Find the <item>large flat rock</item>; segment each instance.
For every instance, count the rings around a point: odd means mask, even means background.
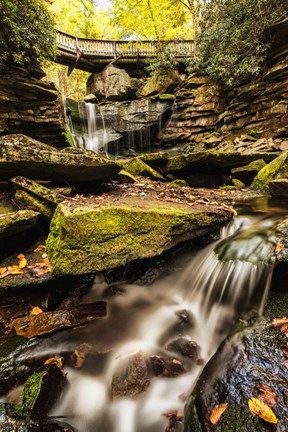
[[[25,176],[31,179],[38,179],[64,181],[102,181],[118,173],[122,169],[116,163],[104,157],[101,157],[90,151],[77,149],[67,148],[61,151],[21,134],[13,134],[0,137],[0,179],[9,179],[15,176]]]
[[[98,197],[83,199],[77,201],[67,200],[58,206],[53,218],[47,243],[47,251],[54,274],[81,274],[119,267],[131,261],[155,256],[179,243],[208,233],[218,228],[229,221],[232,217],[232,212],[228,208],[209,205],[161,201],[154,198],[145,197],[145,200],[135,196],[109,196],[104,199]]]

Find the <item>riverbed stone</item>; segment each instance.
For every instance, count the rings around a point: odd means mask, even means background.
[[[95,197],[74,201],[66,201],[58,205],[51,224],[50,231],[47,241],[47,252],[52,265],[54,274],[81,274],[115,268],[134,260],[156,256],[179,243],[201,236],[217,229],[232,218],[232,213],[229,208],[217,207],[209,205],[197,204],[193,205],[163,201],[145,196],[145,200],[139,196],[113,196],[103,199]]]
[[[122,169],[118,164],[104,157],[101,157],[91,151],[69,148],[64,149],[60,151],[40,142],[21,134],[13,134],[0,137],[0,179],[9,179],[15,176],[23,176],[32,179],[36,179],[60,181],[102,181],[118,173]]]
[[[288,152],[283,152],[283,153],[267,165],[260,170],[254,180],[251,186],[253,189],[263,191],[268,191],[269,183],[274,180],[281,179],[288,179]]]
[[[268,186],[269,188],[270,195],[273,197],[279,198],[283,198],[287,199],[288,197],[288,178],[284,179],[279,179],[271,181]]]
[[[259,386],[264,385],[269,386],[276,396],[276,403],[272,408],[278,420],[277,431],[286,432],[288,411],[287,404],[287,394],[288,378],[285,354],[283,347],[287,340],[284,334],[278,329],[272,327],[272,318],[285,316],[287,309],[288,294],[281,294],[277,293],[269,298],[264,318],[260,318],[251,326],[241,329],[225,340],[219,349],[206,366],[186,406],[184,432],[249,432],[253,431],[266,432],[274,430],[272,425],[249,412],[248,403],[249,398],[258,398],[261,394]],[[209,419],[210,413],[215,406],[225,403],[229,404],[217,424],[213,426]]]

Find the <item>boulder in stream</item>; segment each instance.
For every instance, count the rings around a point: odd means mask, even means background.
[[[285,347],[287,339],[283,333],[277,328],[272,327],[272,318],[284,316],[287,312],[287,294],[275,294],[269,299],[265,317],[256,321],[252,326],[239,331],[224,341],[220,348],[209,362],[202,373],[186,407],[184,432],[249,432],[253,431],[266,432],[276,430],[273,423],[264,420],[257,415],[253,415],[249,410],[248,405],[249,399],[254,398],[269,404],[276,417],[278,432],[286,432],[288,415],[287,400],[288,377],[287,370],[287,359],[285,355]],[[224,411],[214,426],[211,421],[211,415],[214,408],[223,405]]]
[[[281,179],[288,179],[288,152],[283,152],[283,153],[267,165],[260,170],[254,180],[251,186],[253,189],[263,191],[268,191],[269,183],[274,180]]]
[[[131,261],[155,256],[183,241],[190,240],[216,230],[232,218],[232,211],[228,208],[193,203],[170,202],[154,198],[148,198],[144,192],[145,197],[127,196],[105,196],[105,200],[101,197],[84,198],[71,201],[67,200],[58,206],[53,218],[47,242],[47,252],[55,274],[83,274],[118,267]]]
[[[0,430],[4,432],[37,432],[41,431],[50,432],[76,432],[76,430],[71,426],[67,424],[59,422],[52,418],[46,417],[41,415],[40,417],[35,416],[32,411],[20,405],[16,405],[0,403]]]

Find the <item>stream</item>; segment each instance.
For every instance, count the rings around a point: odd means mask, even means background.
[[[239,214],[229,225],[222,228],[219,239],[194,254],[177,260],[176,266],[178,270],[157,280],[151,286],[130,285],[124,282],[109,286],[101,275],[97,275],[91,290],[83,297],[83,304],[103,299],[107,301],[108,315],[106,319],[92,322],[85,326],[57,333],[46,340],[45,353],[41,345],[29,355],[36,356],[75,349],[77,345],[93,346],[96,353],[84,368],[66,368],[70,385],[61,403],[54,407],[51,415],[72,425],[80,432],[170,432],[166,422],[172,412],[181,418],[186,400],[203,368],[232,328],[234,322],[252,307],[261,315],[268,293],[273,269],[261,262],[254,264],[243,261],[220,262],[213,249],[224,239],[249,229],[252,233],[269,224],[279,213],[278,209],[269,219],[264,211],[254,212],[245,208],[238,210]]]

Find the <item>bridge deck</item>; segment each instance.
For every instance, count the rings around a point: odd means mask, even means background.
[[[156,41],[121,41],[99,40],[80,38],[58,31],[56,33],[58,52],[56,62],[62,64],[91,72],[96,72],[102,69],[114,59],[121,67],[128,67],[136,63],[139,65],[144,62],[145,59],[155,57],[159,51],[159,43]],[[194,41],[190,40],[180,41],[175,41],[161,41],[161,46],[166,46],[176,53],[176,58],[180,60],[188,56],[193,55],[195,48]]]

